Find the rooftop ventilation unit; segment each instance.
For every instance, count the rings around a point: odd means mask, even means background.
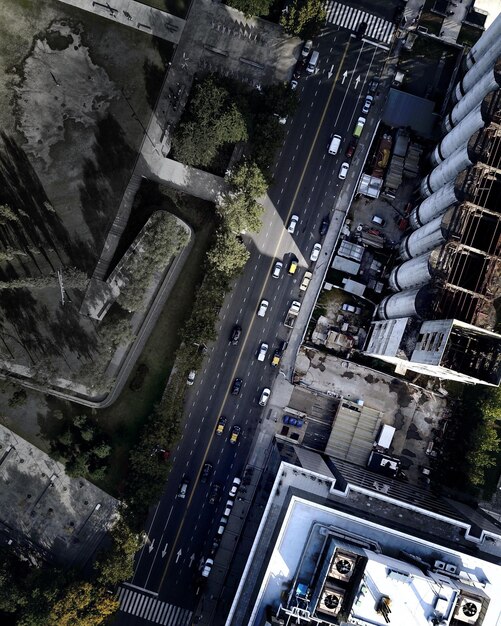
[[[345,581],[349,581],[354,571],[357,560],[357,556],[351,553],[337,550],[332,561],[329,573],[328,575],[332,578]]]
[[[461,622],[469,624],[475,624],[479,617],[480,611],[482,607],[482,603],[479,599],[466,596],[460,596],[454,612],[454,618]]]
[[[451,574],[456,574],[457,572],[457,566],[456,566],[452,564],[447,564],[445,569],[446,571],[447,572]]]
[[[332,615],[337,615],[341,609],[342,604],[344,596],[343,591],[330,588],[326,586],[323,591],[320,600],[318,604],[317,610]]]
[[[436,560],[434,564],[434,567],[435,569],[444,571],[446,568],[446,563],[442,561],[438,560]]]

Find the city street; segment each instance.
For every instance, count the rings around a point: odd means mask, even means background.
[[[359,176],[359,167],[353,167],[344,182],[337,177],[341,163],[348,160],[344,154],[360,111],[371,78],[380,73],[388,51],[351,37],[348,31],[328,28],[317,42],[320,55],[319,72],[311,76],[302,75],[298,88],[300,105],[293,119],[287,121],[286,140],[277,163],[274,185],[270,191],[260,235],[245,238],[252,256],[221,311],[219,340],[209,347],[204,365],[188,394],[182,441],[171,451],[172,471],[162,499],[150,516],[147,525],[148,542],[139,555],[129,594],[144,594],[170,605],[173,621],[161,622],[169,624],[188,624],[197,605],[201,589],[200,567],[209,554],[233,478],[241,475],[261,417],[269,408],[262,409],[257,403],[263,387],[271,387],[279,369],[270,367],[271,358],[280,341],[289,337],[283,321],[292,300],[299,299],[299,286],[306,268],[314,269],[309,259],[314,243],[322,241],[318,231],[323,217],[329,216],[341,187],[353,188]],[[343,141],[337,156],[330,156],[326,150],[333,133],[341,135]],[[222,484],[220,504],[209,505],[208,496],[213,481]],[[230,345],[229,339],[234,323],[243,327],[239,346]],[[286,272],[291,253],[298,257],[300,267],[293,277]],[[208,462],[213,465],[213,475],[202,485],[199,478],[203,465]],[[186,499],[175,498],[184,475],[190,480]],[[256,361],[256,353],[262,341],[270,344],[265,362]],[[214,436],[217,420],[222,414],[228,419],[223,436]],[[290,235],[286,230],[291,214],[300,216],[295,235]],[[284,267],[280,278],[272,278],[271,271],[276,259],[284,260]],[[256,317],[256,312],[262,297],[270,302],[265,318]],[[244,379],[239,397],[231,395],[231,387],[235,376]],[[229,444],[229,435],[234,424],[242,429],[237,445]],[[120,613],[119,623],[146,623],[136,616]],[[161,613],[156,604],[150,611],[141,614],[145,617]],[[331,251],[322,250],[320,260],[324,259]]]

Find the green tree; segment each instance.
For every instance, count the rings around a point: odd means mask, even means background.
[[[118,610],[119,602],[115,597],[87,582],[75,582],[64,590],[64,594],[53,603],[47,616],[47,626],[97,626],[101,624]]]
[[[226,4],[244,13],[247,17],[258,16],[268,16],[273,0],[226,0]]]
[[[97,573],[97,579],[100,584],[112,588],[122,581],[132,578],[134,557],[142,543],[139,534],[133,532],[122,518],[115,525],[110,533],[112,542],[111,548],[99,555],[94,566]]]
[[[321,0],[295,0],[289,5],[287,11],[282,13],[280,23],[286,32],[292,35],[304,38],[312,37],[318,33],[322,24],[326,19],[326,13],[324,5]]]
[[[228,229],[236,234],[246,230],[257,232],[261,227],[261,218],[264,208],[256,199],[265,194],[267,186],[266,180],[257,165],[252,162],[245,161],[228,175],[229,191],[221,196],[218,203],[217,210],[223,219]]]
[[[173,137],[173,148],[177,159],[186,164],[199,167],[209,166],[216,156],[219,150],[224,144],[242,141],[248,139],[247,122],[225,87],[218,83],[215,77],[209,76],[193,88],[193,94],[189,105]]]
[[[222,230],[216,234],[214,245],[207,255],[207,261],[212,268],[216,269],[221,273],[225,280],[230,281],[238,275],[242,270],[250,255],[250,254],[241,241],[238,240],[232,232]]]

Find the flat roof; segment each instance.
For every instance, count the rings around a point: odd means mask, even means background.
[[[392,127],[410,127],[417,133],[424,138],[433,139],[435,126],[438,116],[433,112],[435,104],[433,101],[391,88],[388,97],[382,118],[383,123]]]

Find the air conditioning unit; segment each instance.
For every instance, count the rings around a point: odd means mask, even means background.
[[[470,597],[461,595],[456,606],[454,614],[455,619],[464,623],[471,624],[475,624],[479,617],[480,611],[482,607],[482,601],[477,598]]]
[[[330,588],[326,586],[323,591],[319,602],[316,610],[333,615],[337,615],[341,609],[343,601],[344,596],[343,591],[339,590],[335,590]]]
[[[442,561],[438,560],[436,560],[434,564],[434,569],[444,571],[446,568],[446,563]]]
[[[456,566],[452,564],[447,564],[445,569],[447,570],[445,571],[451,574],[456,574],[457,572],[457,566]]]
[[[351,579],[357,560],[357,556],[349,552],[337,551],[336,552],[332,561],[328,576],[339,580],[348,581]]]

